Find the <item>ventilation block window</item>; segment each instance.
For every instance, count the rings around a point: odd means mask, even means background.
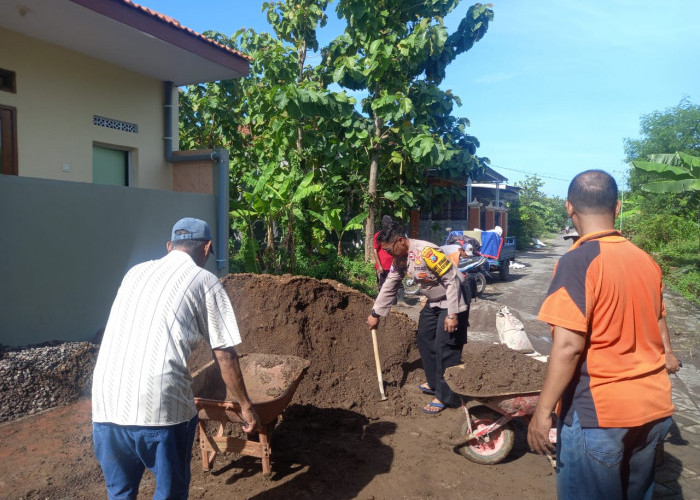
[[[4,91],[9,92],[16,93],[16,72],[0,68],[0,91]]]

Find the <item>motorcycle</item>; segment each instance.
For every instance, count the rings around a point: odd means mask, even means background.
[[[489,271],[490,266],[488,260],[482,256],[479,255],[463,258],[459,260],[458,268],[465,278],[467,278],[472,289],[472,296],[480,296],[485,290],[487,282],[486,278],[492,278]]]

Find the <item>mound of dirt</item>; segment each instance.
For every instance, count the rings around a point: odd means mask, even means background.
[[[463,364],[448,368],[445,373],[445,379],[452,390],[458,393],[474,397],[484,397],[518,393],[538,392],[542,389],[547,368],[547,364],[536,360],[500,344],[469,343],[464,348],[462,356]]]
[[[371,337],[365,321],[374,303],[370,297],[334,281],[287,275],[280,276],[247,274],[230,274],[222,280],[233,306],[244,343],[236,349],[240,353],[262,353],[297,356],[312,362],[299,386],[292,402],[312,405],[321,408],[340,408],[359,412],[372,419],[390,413],[406,415],[410,410],[398,388],[405,382],[410,372],[421,369],[415,341],[416,323],[402,313],[394,312],[381,320],[378,331],[379,350],[389,401],[380,402],[380,398]],[[207,345],[202,345],[190,358],[190,370],[193,371],[207,363],[212,357]]]

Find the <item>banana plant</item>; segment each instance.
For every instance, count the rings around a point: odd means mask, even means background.
[[[700,192],[700,157],[693,156],[682,152],[677,152],[672,154],[653,154],[649,156],[649,161],[636,160],[631,162],[634,167],[653,174],[657,178],[644,185],[642,189],[649,192],[658,193],[682,193],[690,191]]]
[[[362,229],[362,223],[367,217],[367,211],[357,215],[344,224],[341,217],[342,208],[334,208],[321,213],[310,210],[308,212],[318,220],[330,232],[334,233],[338,241],[337,246],[337,255],[342,256],[342,250],[341,243],[343,234],[348,231]]]

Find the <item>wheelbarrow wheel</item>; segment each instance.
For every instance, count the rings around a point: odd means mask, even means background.
[[[479,464],[490,465],[498,463],[505,459],[513,448],[514,442],[514,431],[510,421],[503,426],[495,430],[488,434],[488,440],[483,437],[473,439],[457,449],[460,454],[471,461]],[[472,431],[476,432],[492,424],[499,419],[502,415],[488,409],[479,409],[472,411]],[[467,436],[469,432],[468,422],[465,421],[461,429],[462,436]]]

